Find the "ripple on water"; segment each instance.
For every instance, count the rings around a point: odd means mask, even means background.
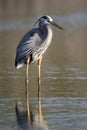
[[[45,108],[42,110],[46,110],[45,113],[45,117],[48,121],[49,125],[51,125],[53,130],[55,127],[53,126],[56,126],[56,128],[60,127],[58,128],[61,129],[59,130],[67,128],[65,129],[70,130],[71,127],[72,129],[73,130],[78,129],[78,130],[82,128],[82,129],[86,130],[87,128],[87,100],[86,98],[82,98],[78,97],[79,98],[65,97],[59,97],[57,98],[49,98],[45,99],[47,98],[42,99],[43,104],[43,108]],[[46,114],[47,113],[49,114]]]

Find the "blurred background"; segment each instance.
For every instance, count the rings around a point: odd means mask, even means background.
[[[87,130],[87,0],[74,0],[76,1],[70,0],[0,0],[0,130],[17,130],[17,126],[15,112],[15,101],[20,100],[25,104],[25,88],[24,84],[25,78],[25,67],[17,70],[14,65],[17,45],[24,34],[32,28],[35,22],[40,16],[45,15],[50,15],[58,24],[65,29],[62,31],[52,27],[54,33],[52,43],[44,56],[43,61],[41,73],[42,85],[42,105],[43,115],[48,125],[51,130],[66,130],[64,129],[71,130]],[[32,111],[37,111],[37,75],[38,71],[37,64],[32,64],[34,65],[30,65],[29,72],[30,75],[29,80],[30,80],[29,85],[29,89],[31,98],[30,98],[32,109]]]

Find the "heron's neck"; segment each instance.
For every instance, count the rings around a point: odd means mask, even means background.
[[[45,24],[47,25],[43,25],[41,28],[41,31],[45,38],[49,38],[51,41],[53,33],[51,26],[49,24]]]

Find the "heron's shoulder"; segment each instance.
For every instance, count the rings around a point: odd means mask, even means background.
[[[40,33],[40,29],[38,28],[34,28],[32,29],[25,34],[24,37],[26,36],[30,37],[35,35],[36,34]]]
[[[38,36],[40,32],[39,28],[34,28],[32,29],[25,34],[22,38],[20,42],[21,43],[23,43],[31,39],[33,39]]]

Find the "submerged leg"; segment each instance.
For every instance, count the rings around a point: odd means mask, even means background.
[[[30,110],[29,101],[29,97],[28,84],[29,80],[28,82],[28,75],[29,63],[30,59],[28,58],[26,62],[26,72],[25,85],[26,93],[25,91],[26,97],[26,108],[29,121],[30,119]]]
[[[40,100],[41,96],[41,67],[42,57],[42,55],[38,61],[38,72],[39,70],[38,75],[38,103],[39,115],[42,116],[41,103],[41,98]]]

